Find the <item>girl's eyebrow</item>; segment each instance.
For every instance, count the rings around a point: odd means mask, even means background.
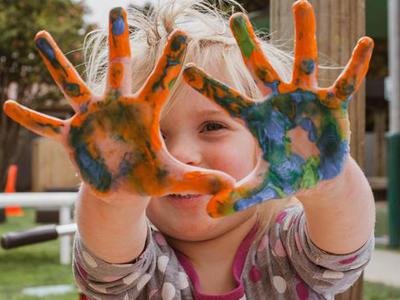
[[[208,110],[202,110],[198,112],[195,113],[202,116],[222,115],[220,114],[225,115],[225,112],[220,110],[210,109],[206,109]]]

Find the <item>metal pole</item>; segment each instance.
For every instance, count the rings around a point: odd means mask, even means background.
[[[390,97],[390,115],[389,132],[387,137],[388,143],[388,200],[389,222],[389,245],[396,248],[400,247],[400,32],[398,23],[400,19],[400,7],[399,0],[389,0],[388,4],[389,28],[389,73],[391,86]]]

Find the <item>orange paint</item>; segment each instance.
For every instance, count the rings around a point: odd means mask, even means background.
[[[110,87],[114,89],[118,89],[121,85],[124,75],[124,65],[120,62],[113,62],[110,64],[109,73],[109,77]]]
[[[116,8],[110,11],[109,26],[109,56],[110,62],[118,58],[131,57],[131,51],[129,41],[129,34],[126,11],[122,8]],[[117,35],[114,29],[113,31],[115,22],[121,22],[120,26],[122,33]]]
[[[65,145],[83,180],[92,188],[93,192],[102,197],[110,194],[122,187],[133,193],[157,196],[172,193],[194,191],[194,192],[215,194],[222,188],[232,188],[234,179],[212,171],[200,169],[193,171],[172,159],[163,145],[159,133],[159,125],[160,113],[181,70],[186,48],[186,35],[180,31],[173,32],[169,38],[159,62],[141,90],[133,96],[130,92],[130,80],[125,80],[125,76],[130,76],[130,46],[128,26],[125,9],[117,8],[110,11],[109,36],[109,57],[108,84],[104,95],[94,100],[91,93],[61,52],[50,35],[44,32],[39,33],[36,38],[38,46],[46,65],[59,86],[71,99],[76,112],[72,118],[66,121],[59,120],[36,112],[11,101],[6,103],[4,109],[7,114],[22,125],[42,135],[56,138]]]

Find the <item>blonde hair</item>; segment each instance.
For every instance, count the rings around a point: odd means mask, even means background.
[[[243,62],[240,50],[229,28],[228,19],[229,15],[218,7],[231,7],[232,12],[234,7],[244,10],[235,0],[226,0],[211,4],[205,0],[162,0],[147,14],[141,10],[133,7],[128,11],[128,22],[130,30],[130,37],[133,60],[132,65],[132,92],[138,91],[152,71],[157,61],[160,57],[168,36],[174,29],[180,29],[188,35],[187,49],[184,63],[192,62],[201,67],[221,81],[230,85],[240,92],[254,99],[262,99],[262,94]],[[85,41],[86,78],[89,88],[100,94],[104,88],[108,61],[107,30],[101,29],[89,34]],[[265,36],[259,36],[262,48],[272,65],[284,81],[289,81],[291,74],[292,57],[265,40]],[[260,234],[265,230],[274,214],[293,201],[268,201],[260,205],[257,210],[260,226]],[[185,86],[180,75],[171,93],[169,107],[179,90]]]

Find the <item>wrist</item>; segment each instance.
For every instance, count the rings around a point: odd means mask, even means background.
[[[144,206],[142,207],[146,208],[150,200],[150,196],[143,196],[132,193],[122,192],[110,192],[105,195],[93,190],[87,183],[83,182],[81,185],[79,193],[80,195],[80,199],[86,199],[83,201],[87,201],[93,203],[110,210],[123,208],[126,209]]]

